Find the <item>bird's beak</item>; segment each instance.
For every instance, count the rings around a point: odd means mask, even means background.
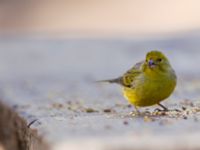
[[[150,59],[148,63],[148,64],[150,68],[155,68],[156,66],[155,62],[153,61],[155,60]]]

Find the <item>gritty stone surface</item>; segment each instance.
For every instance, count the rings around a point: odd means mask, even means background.
[[[198,47],[199,46],[198,37],[194,37],[159,40],[149,40],[139,41],[135,39],[108,39],[103,40],[99,39],[95,40],[77,39],[55,40],[30,38],[26,39],[1,39],[0,44],[0,96],[4,102],[11,107],[23,117],[27,122],[30,128],[36,130],[49,144],[54,150],[59,150],[67,148],[76,149],[104,149],[108,150],[135,149],[198,149],[200,145],[198,141],[200,133],[199,118],[200,120],[200,79],[198,75],[200,71],[198,65],[200,58]],[[155,48],[160,49],[167,54],[179,77],[177,88],[173,95],[166,101],[163,104],[169,108],[170,112],[164,112],[156,109],[156,106],[141,109],[142,114],[138,115],[134,113],[129,113],[134,110],[123,97],[121,93],[121,89],[118,85],[102,84],[97,83],[93,81],[119,76],[131,67],[136,62],[144,59],[146,52]]]
[[[3,149],[10,150],[43,150],[47,149],[47,145],[45,145],[41,138],[37,136],[37,132],[27,127],[27,125],[26,121],[19,117],[16,112],[12,111],[11,109],[4,105],[5,104],[0,103],[0,141],[1,145],[0,146],[0,150],[5,150]]]
[[[0,150],[5,150],[4,146],[0,145]]]

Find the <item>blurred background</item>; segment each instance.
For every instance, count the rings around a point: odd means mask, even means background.
[[[1,62],[2,68],[0,66],[1,76],[5,76],[28,73],[31,74],[45,70],[55,72],[71,72],[73,77],[76,72],[84,72],[88,74],[96,73],[95,78],[116,74],[120,73],[136,62],[144,58],[145,53],[153,49],[158,49],[168,54],[177,70],[183,73],[192,74],[200,70],[192,68],[197,64],[200,57],[199,53],[200,19],[200,2],[197,0],[170,0],[166,1],[154,0],[117,0],[104,0],[100,1],[94,0],[42,0],[38,1],[32,0],[0,0],[0,40]],[[106,70],[113,70],[111,73]],[[91,55],[91,59],[87,58]]]
[[[115,37],[128,36],[136,37],[141,36],[170,35],[176,33],[195,32],[199,30],[200,24],[200,11],[199,7],[200,3],[198,0],[170,0],[166,1],[154,0],[117,0],[119,1],[111,0],[104,0],[100,1],[96,0],[42,0],[38,1],[32,0],[0,0],[0,30],[1,34],[36,34],[49,36],[53,37],[58,36],[64,36],[69,37],[73,36],[77,37],[81,36],[86,37],[90,36],[94,37],[98,36],[102,37],[109,36]]]

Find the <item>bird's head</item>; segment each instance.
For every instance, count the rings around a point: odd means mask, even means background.
[[[156,71],[164,71],[168,69],[170,68],[168,67],[171,67],[169,62],[167,58],[162,52],[158,51],[152,51],[148,53],[147,53],[146,57],[145,68],[149,69],[147,70]]]

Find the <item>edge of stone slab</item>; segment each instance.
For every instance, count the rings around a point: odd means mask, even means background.
[[[73,150],[199,150],[200,148],[199,137],[199,133],[195,133],[193,134],[176,135],[175,136],[165,135],[156,136],[148,135],[128,136],[122,137],[117,137],[111,138],[113,137],[100,138],[96,138],[80,139],[63,141],[59,143],[53,147],[53,150],[64,150],[68,149]]]
[[[43,140],[42,137],[38,136],[37,131],[29,128],[28,129],[27,122],[22,118],[14,111],[6,105],[1,102],[0,103],[0,150],[47,150],[49,149],[47,145]]]

